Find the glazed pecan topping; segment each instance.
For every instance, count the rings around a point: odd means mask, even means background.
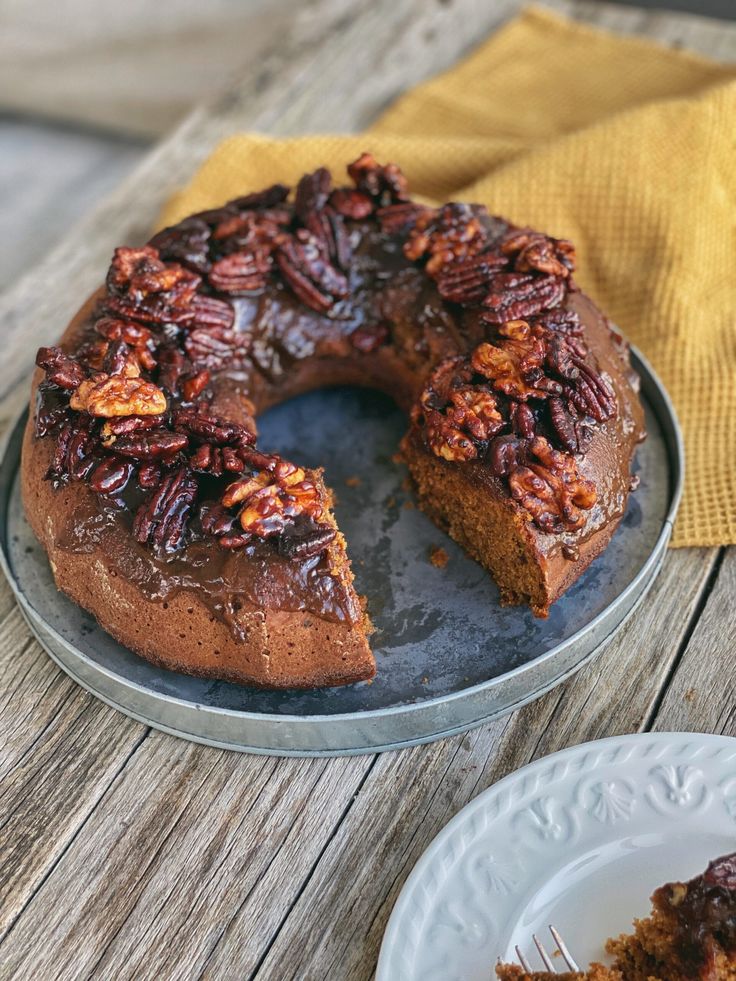
[[[501,253],[513,259],[513,268],[520,272],[530,272],[535,271],[564,278],[568,277],[575,267],[575,251],[572,243],[564,239],[555,239],[530,229],[519,229],[511,232],[505,237],[500,246]]]
[[[544,437],[538,436],[529,444],[526,464],[519,466],[511,472],[508,479],[512,497],[529,513],[531,519],[545,532],[575,531],[585,523],[585,516],[583,512],[593,507],[597,498],[594,484],[579,474],[574,457],[553,449]]]
[[[176,457],[178,453],[187,447],[189,441],[186,435],[179,433],[158,430],[150,432],[136,433],[119,437],[115,440],[114,447],[116,452],[139,462],[163,461],[169,463]]]
[[[499,272],[491,278],[488,293],[482,302],[484,307],[483,318],[488,325],[499,325],[511,320],[528,319],[560,304],[565,297],[566,287],[564,279],[550,275],[538,275],[513,272]]]
[[[372,214],[375,206],[372,198],[367,194],[357,190],[348,188],[337,188],[330,193],[329,203],[333,210],[344,217],[355,220],[365,219]]]
[[[95,331],[109,342],[124,342],[132,352],[140,367],[150,372],[156,365],[155,354],[156,341],[151,330],[144,326],[135,322],[106,317],[102,317],[95,324]]]
[[[357,189],[374,200],[380,205],[387,205],[408,200],[408,189],[407,180],[398,166],[390,163],[383,166],[379,165],[371,153],[364,152],[359,158],[348,166],[347,170]]]
[[[228,486],[221,501],[225,508],[240,506],[238,519],[243,531],[260,538],[267,538],[282,534],[301,516],[315,520],[321,517],[324,507],[318,488],[312,479],[308,477],[303,469],[281,459],[273,470],[260,472],[241,479]]]
[[[485,251],[456,260],[441,266],[437,276],[437,285],[439,293],[445,300],[466,305],[473,305],[482,302],[488,293],[494,273],[508,264],[506,257],[491,251]]]
[[[383,233],[393,234],[413,228],[419,217],[425,218],[435,211],[427,206],[407,201],[380,207],[376,212]]]
[[[569,242],[490,219],[482,207],[453,203],[435,209],[410,201],[402,171],[364,154],[347,168],[354,187],[333,188],[329,171],[322,167],[300,179],[291,203],[288,188],[279,184],[191,217],[158,233],[146,247],[116,249],[98,319],[73,357],[56,348],[41,348],[36,361],[45,373],[35,431],[57,441],[48,477],[56,482],[85,479],[96,493],[124,500],[145,498],[135,516],[134,532],[138,541],[167,552],[187,541],[192,518],[192,534],[214,536],[223,548],[234,549],[262,539],[288,558],[301,559],[320,554],[334,538],[336,531],[323,521],[325,505],[315,478],[295,465],[257,451],[251,429],[217,417],[218,371],[249,367],[254,335],[243,312],[259,300],[245,300],[272,285],[275,293],[286,287],[300,302],[323,316],[346,318],[345,336],[357,351],[370,353],[391,342],[393,322],[361,308],[361,276],[352,273],[361,230],[352,222],[370,222],[389,238],[389,248],[422,265],[446,302],[476,309],[471,326],[486,338],[466,356],[442,362],[434,370],[411,416],[434,454],[448,462],[484,461],[543,530],[578,528],[594,494],[578,473],[573,455],[585,452],[594,430],[617,412],[614,391],[585,346],[580,319],[562,303],[573,286],[574,250]],[[196,502],[200,487],[221,501]],[[357,270],[361,274],[367,257],[361,251]]]
[[[47,382],[66,390],[75,390],[85,379],[85,372],[79,363],[65,354],[59,347],[43,347],[38,350],[35,363],[45,371]]]
[[[138,249],[128,248],[116,248],[107,279],[109,294],[105,302],[108,311],[122,317],[156,324],[171,323],[184,323],[192,319],[192,302],[201,280],[199,276],[180,265],[161,261],[158,250],[149,245]]]
[[[118,493],[126,487],[135,470],[135,466],[131,460],[114,455],[106,458],[99,463],[91,474],[89,483],[91,488],[99,494],[111,494]]]
[[[298,298],[304,303],[319,313],[326,314],[332,310],[335,300],[345,298],[349,292],[347,278],[331,264],[329,253],[324,241],[305,229],[299,229],[292,235],[285,235],[280,239],[276,253],[276,260],[284,278]]]
[[[428,256],[426,272],[432,276],[438,275],[446,264],[480,253],[487,245],[487,235],[479,217],[485,214],[485,209],[464,204],[451,203],[443,206],[435,212],[426,212],[417,218],[404,246],[404,252],[407,258],[415,261]]]
[[[471,383],[472,369],[462,357],[443,362],[433,373],[421,396],[415,415],[415,420],[423,420],[428,445],[436,455],[449,461],[465,461],[476,459],[479,454],[479,444],[486,444],[504,425],[504,419],[499,410],[496,398],[486,386]]]
[[[545,356],[545,345],[537,330],[523,320],[507,322],[500,330],[501,337],[496,345],[485,341],[472,352],[471,362],[475,371],[489,380],[495,389],[517,400],[524,401],[531,397],[545,398],[549,392],[561,393],[562,385],[543,376],[543,367]]]
[[[160,257],[166,261],[178,263],[201,275],[206,275],[210,268],[209,247],[211,232],[209,225],[200,218],[192,217],[184,220],[177,225],[163,230],[153,237],[148,244],[159,251]]]
[[[163,478],[151,497],[137,511],[133,525],[133,535],[138,542],[150,545],[165,552],[175,551],[180,545],[198,490],[198,484],[193,475],[183,467]]]
[[[88,412],[92,416],[102,417],[159,415],[166,411],[167,405],[166,398],[162,390],[153,384],[138,377],[128,377],[122,374],[113,376],[101,374],[82,382],[72,395],[69,403],[72,410]]]
[[[294,204],[295,216],[306,225],[311,215],[316,211],[322,210],[327,204],[331,189],[331,176],[329,170],[322,167],[311,173],[303,176],[297,186]]]
[[[265,285],[272,265],[271,248],[267,250],[256,250],[249,252],[234,252],[216,261],[211,267],[208,278],[211,285],[216,289],[231,295],[242,295],[262,289]]]

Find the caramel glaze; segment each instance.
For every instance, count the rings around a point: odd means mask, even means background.
[[[430,370],[443,358],[466,352],[486,337],[477,312],[442,301],[432,280],[402,253],[404,236],[382,234],[373,221],[351,223],[351,301],[337,303],[329,318],[306,308],[280,280],[258,294],[228,300],[236,309],[236,328],[253,338],[245,366],[221,372],[212,383],[213,402],[218,414],[235,422],[247,422],[273,404],[318,387],[347,384],[375,387],[389,394],[407,412],[419,394]],[[100,550],[121,576],[134,583],[149,600],[163,603],[176,592],[191,590],[238,636],[237,610],[243,598],[258,608],[311,612],[330,621],[357,623],[363,614],[351,587],[330,569],[334,556],[330,550],[305,561],[281,556],[270,542],[261,542],[231,553],[204,539],[195,521],[187,546],[171,556],[158,556],[134,541],[129,530],[137,501],[135,489],[116,499],[100,498],[84,485],[79,485],[77,503],[56,536],[60,548],[82,553]],[[630,465],[635,445],[644,435],[642,408],[635,393],[639,383],[629,366],[627,348],[586,295],[570,291],[563,305],[577,312],[585,327],[586,340],[598,366],[609,377],[618,401],[618,416],[598,427],[588,452],[578,461],[581,474],[595,482],[599,496],[580,530],[557,535],[545,534],[529,523],[528,530],[535,552],[543,563],[570,567],[584,542],[623,515],[630,487]],[[518,507],[487,464],[461,464],[469,482]],[[65,335],[61,346],[71,353],[91,335],[98,293]],[[369,354],[359,351],[349,337],[356,330],[380,323],[388,329],[388,342]],[[496,236],[510,227],[499,219],[485,219]]]

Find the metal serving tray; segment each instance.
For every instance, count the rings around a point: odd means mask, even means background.
[[[407,422],[389,399],[372,391],[356,389],[320,390],[276,407],[259,419],[260,444],[310,466],[321,465],[337,495],[336,514],[348,541],[359,592],[366,594],[376,631],[371,640],[379,669],[374,682],[306,692],[264,692],[228,683],[202,680],[154,667],[118,644],[86,613],[56,590],[47,560],[24,519],[18,485],[19,458],[25,415],[8,435],[0,463],[0,562],[33,633],[59,666],[88,691],[133,718],[174,735],[220,747],[258,753],[302,756],[351,754],[390,750],[432,740],[475,727],[540,696],[576,671],[617,631],[652,583],[662,563],[681,492],[683,465],[681,436],[670,400],[647,362],[635,351],[632,360],[641,377],[649,437],[638,450],[636,466],[641,482],[609,547],[555,606],[547,620],[535,619],[527,609],[500,607],[497,590],[487,573],[413,506],[404,468],[391,461]],[[429,561],[430,546],[442,546],[450,557],[446,568],[435,568]]]

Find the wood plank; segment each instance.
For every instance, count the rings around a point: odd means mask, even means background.
[[[273,941],[257,978],[369,978],[373,970],[385,923],[406,876],[436,833],[462,806],[501,777],[536,758],[575,743],[635,729],[644,722],[677,653],[676,638],[684,634],[718,550],[681,550],[670,553],[649,598],[603,653],[566,684],[506,719],[449,741],[378,758],[356,800],[344,818],[286,922]],[[248,903],[238,912],[209,962],[204,977],[215,979],[229,966],[247,977],[248,922],[258,911]],[[626,713],[611,711],[613,705],[628,707]]]
[[[274,854],[283,846],[281,888],[261,912],[262,928],[281,902],[287,909],[302,881],[291,874],[292,858],[311,864],[317,861],[324,834],[344,811],[370,764],[370,756],[354,760],[282,760],[217,751],[153,732],[132,758],[80,832],[72,848],[65,853],[2,946],[2,961],[10,977],[33,970],[40,976],[72,979],[91,976],[125,978],[195,977],[236,909],[247,899],[272,864]]]
[[[736,546],[724,550],[720,568],[704,607],[682,656],[678,662],[657,711],[654,728],[660,731],[686,731],[717,732],[736,737]]]

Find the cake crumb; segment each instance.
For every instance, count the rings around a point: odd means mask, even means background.
[[[393,509],[396,505],[396,500],[394,496],[390,496],[385,503],[386,503],[386,507],[389,509]]]
[[[685,692],[684,697],[685,701],[689,703],[694,702],[697,696],[697,692],[696,689],[691,687]]]
[[[431,546],[430,551],[430,561],[437,569],[444,569],[449,561],[449,556],[445,549],[440,546]]]
[[[346,486],[353,488],[359,487],[362,482],[360,477],[355,475],[346,478],[344,482]]]
[[[414,502],[410,499],[409,499],[404,502],[403,507],[406,510],[410,510],[415,508],[415,506]]]
[[[429,679],[428,676],[423,676],[421,679],[421,683],[425,685],[429,683]]]

